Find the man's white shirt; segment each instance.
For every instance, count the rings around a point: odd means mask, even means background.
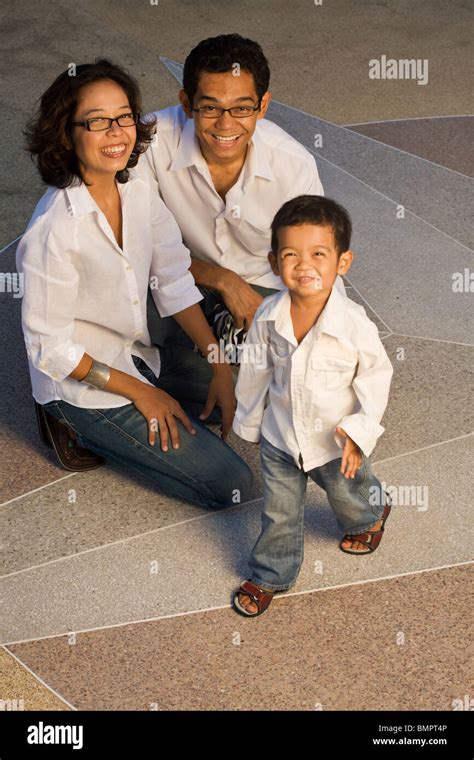
[[[123,226],[123,250],[119,247],[107,219],[83,184],[63,189],[49,188],[38,204],[17,251],[17,268],[24,276],[24,295],[22,305],[22,322],[34,398],[41,404],[60,399],[80,407],[91,408],[116,407],[130,403],[128,398],[101,390],[68,377],[86,352],[96,359],[148,383],[135,366],[131,354],[141,357],[158,377],[160,370],[159,350],[151,344],[147,324],[146,302],[149,283],[160,317],[170,316],[202,300],[189,269],[191,262],[190,254],[183,244],[179,227],[157,193],[150,191],[149,183],[135,177],[124,184],[118,184],[122,204]]]
[[[364,308],[345,297],[334,286],[331,294],[316,323],[298,345],[294,335],[290,313],[291,298],[288,289],[266,298],[258,308],[246,339],[236,387],[237,407],[232,429],[243,439],[258,443],[262,435],[275,446],[291,455],[297,465],[306,472],[342,456],[343,438],[334,431],[340,425],[368,457],[384,429],[380,423],[387,404],[393,368],[378,334],[377,326],[367,317]]]
[[[153,113],[157,120],[157,133],[153,143],[139,161],[135,171],[152,182],[178,223],[185,243],[195,258],[232,270],[249,283],[275,289],[284,289],[281,280],[272,273],[267,258],[270,247],[270,225],[276,212],[287,200],[302,194],[324,195],[314,158],[304,147],[277,125],[265,119],[258,120],[240,176],[223,201],[215,189],[207,163],[201,152],[194,128],[194,120],[188,119],[181,106],[175,106]]]

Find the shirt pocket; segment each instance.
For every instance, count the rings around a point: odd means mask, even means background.
[[[311,363],[313,390],[316,392],[321,391],[325,391],[329,392],[342,390],[351,386],[356,372],[357,364],[356,359],[350,359],[339,357],[319,354],[311,357]]]
[[[271,233],[270,228],[262,228],[257,226],[246,219],[240,218],[237,222],[229,220],[236,236],[242,244],[254,255],[266,258],[269,250]]]

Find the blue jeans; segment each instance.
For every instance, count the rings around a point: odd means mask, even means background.
[[[74,406],[64,401],[52,401],[44,406],[45,410],[56,418],[64,420],[76,433],[81,445],[138,472],[154,481],[161,491],[171,496],[206,507],[218,508],[235,505],[249,500],[253,477],[250,468],[227,444],[195,417],[201,412],[206,400],[211,370],[207,362],[202,363],[200,371],[196,373],[195,354],[185,348],[177,346],[160,350],[162,365],[158,380],[142,360],[134,357],[135,364],[148,379],[178,400],[192,421],[196,434],[190,434],[176,417],[181,447],[163,452],[158,438],[154,447],[148,443],[148,427],[145,419],[132,403],[115,408],[88,409]]]
[[[290,455],[272,445],[268,440],[261,436],[261,461],[264,480],[264,501],[261,533],[253,549],[250,561],[251,580],[258,585],[276,591],[286,590],[295,584],[303,561],[304,551],[304,510],[307,480],[308,476],[326,491],[328,500],[335,514],[338,524],[344,533],[355,534],[363,532],[374,525],[381,517],[385,504],[385,495],[377,499],[369,498],[374,491],[370,492],[370,487],[378,487],[374,494],[383,494],[382,486],[371,470],[369,459],[364,454],[362,463],[354,479],[346,479],[340,471],[341,458],[335,459],[306,473],[297,466]]]

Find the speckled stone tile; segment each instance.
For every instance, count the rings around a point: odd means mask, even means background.
[[[450,117],[397,120],[365,124],[348,125],[347,128],[358,133],[426,159],[453,170],[470,176],[474,175],[474,156],[470,148],[474,126],[474,116],[456,116]]]
[[[470,178],[395,149],[390,146],[367,138],[363,135],[319,119],[313,116],[289,109],[283,104],[274,102],[269,108],[268,117],[292,135],[315,154],[316,160],[325,159],[384,195],[466,246],[472,247],[474,242],[472,219],[472,207],[474,198],[473,184]],[[315,149],[314,135],[321,135],[322,147]]]
[[[472,568],[464,566],[297,596],[277,597],[265,614],[257,620],[247,620],[228,609],[80,634],[74,640],[61,637],[10,646],[12,650],[81,710],[414,710],[451,711],[457,700],[472,692],[472,634],[465,606],[466,592],[472,581]]]
[[[0,364],[0,382],[2,390],[0,397],[0,449],[2,453],[0,467],[0,504],[61,477],[66,473],[56,463],[53,453],[40,440],[38,435],[21,325],[21,298],[16,298],[12,292],[1,292],[0,297],[0,341],[3,360]],[[4,273],[16,273],[15,260],[16,243],[0,254],[0,270]]]
[[[470,305],[470,294],[466,289],[457,293],[453,288],[455,275],[464,273],[471,265],[470,252],[437,230],[407,212],[404,218],[397,219],[396,205],[350,175],[321,160],[319,164],[326,195],[335,198],[347,208],[352,217],[354,233],[351,247],[355,254],[352,266],[345,279],[357,289],[392,332],[471,344],[474,322]]]
[[[8,652],[0,648],[0,715],[2,711],[63,710],[71,710],[70,706],[39,681]]]
[[[248,575],[247,559],[259,532],[260,508],[258,503],[225,510],[114,545],[0,579],[1,616],[0,635],[4,643],[185,612],[228,604],[232,589],[240,579]],[[472,528],[469,520],[473,438],[469,437],[374,465],[374,471],[384,485],[395,492],[394,507],[381,548],[374,555],[359,557],[345,554],[338,549],[340,534],[323,492],[317,489],[308,494],[306,515],[305,560],[294,591],[321,588],[472,560]],[[456,478],[450,477],[448,489],[446,473],[456,473]]]
[[[346,285],[346,293],[349,299],[362,306],[365,310],[369,319],[375,323],[379,331],[379,335],[386,334],[387,332],[387,327],[366,301],[362,298],[355,288],[349,285]]]
[[[190,520],[213,511],[166,495],[160,492],[152,482],[130,470],[126,471],[118,465],[108,465],[86,473],[78,473],[1,507],[2,529],[0,539],[0,576],[16,571],[153,530]],[[254,484],[254,498],[261,496],[263,489],[257,447],[253,447],[253,468],[258,474]],[[240,438],[231,434],[242,456],[251,445],[239,446]]]
[[[382,341],[394,368],[388,405],[382,421],[385,430],[371,457],[376,461],[440,443],[472,432],[474,421],[471,399],[472,389],[469,379],[472,373],[473,357],[473,347],[393,335],[389,335]]]

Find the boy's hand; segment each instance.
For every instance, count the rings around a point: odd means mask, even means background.
[[[337,427],[335,431],[345,439],[345,444],[343,452],[340,472],[347,478],[355,478],[356,473],[362,463],[362,456],[360,448],[357,445],[347,434],[342,428]]]

